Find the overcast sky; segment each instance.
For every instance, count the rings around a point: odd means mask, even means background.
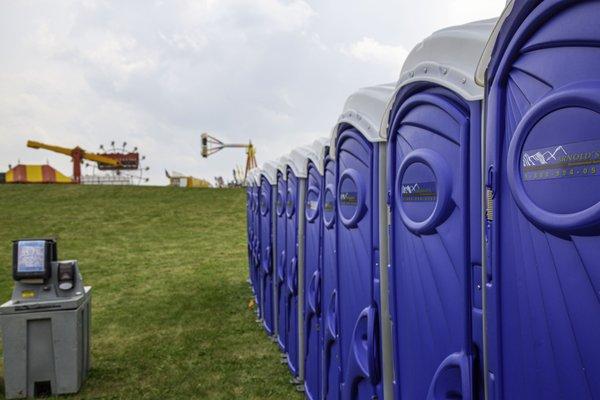
[[[228,142],[247,142],[250,138],[256,146],[259,164],[329,133],[348,95],[358,88],[397,80],[404,57],[415,44],[439,28],[500,15],[505,0],[301,0],[79,1],[0,1],[0,8],[0,170],[6,170],[10,163],[49,163],[69,176],[72,170],[68,157],[25,147],[28,138],[69,147],[77,145],[91,151],[114,140],[136,146],[148,158],[150,184],[165,185],[164,169],[211,179],[218,174],[230,179],[232,167],[245,163],[242,149],[228,149],[206,160],[200,157],[200,134],[205,131]]]

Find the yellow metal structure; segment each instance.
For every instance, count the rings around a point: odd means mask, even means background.
[[[36,149],[44,149],[72,157],[73,169],[73,182],[77,184],[81,183],[81,164],[84,159],[98,163],[100,165],[107,165],[115,167],[121,166],[121,163],[116,159],[99,154],[88,152],[79,147],[69,148],[46,144],[34,141],[28,141],[26,146]]]
[[[40,142],[34,141],[28,141],[27,144],[28,147],[36,149],[43,149],[62,154],[69,156],[72,156],[73,151],[78,148],[69,148],[58,146],[45,144]],[[92,153],[81,149],[82,153],[82,158],[91,161],[95,162],[114,166],[118,166],[119,162],[113,158],[107,157],[100,154]]]

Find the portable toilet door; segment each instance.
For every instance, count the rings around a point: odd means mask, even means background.
[[[275,240],[276,262],[275,291],[275,317],[276,323],[275,325],[277,340],[280,350],[285,353],[287,352],[287,314],[286,316],[287,304],[286,265],[287,265],[286,248],[287,218],[286,214],[287,184],[287,175],[286,171],[287,157],[283,157],[278,160],[277,168],[276,219],[276,235]]]
[[[380,122],[395,86],[391,84],[362,89],[349,97],[337,125],[337,136],[335,147],[337,186],[337,251],[339,319],[339,337],[341,349],[342,382],[341,399],[356,399],[391,398],[391,394],[384,395],[384,381],[386,392],[390,387],[389,364],[383,363],[383,356],[389,356],[389,343],[384,344],[383,331],[389,330],[389,324],[382,328],[379,323],[389,322],[386,302],[382,302],[380,256],[381,244],[381,228],[385,230],[385,224],[380,224],[381,197],[379,191],[386,184],[380,171],[385,171],[385,151],[385,143],[379,135]]]
[[[274,284],[273,239],[275,215],[273,208],[273,204],[275,204],[275,193],[277,166],[271,162],[265,162],[261,168],[259,207],[260,221],[260,254],[261,262],[259,270],[261,291],[261,313],[264,327],[268,335],[272,335],[274,331]]]
[[[304,315],[303,311],[304,295],[304,253],[303,249],[304,243],[304,208],[307,172],[306,168],[309,149],[301,147],[293,150],[288,157],[287,169],[286,215],[287,219],[286,242],[287,272],[286,270],[287,296],[287,334],[288,344],[287,348],[288,366],[296,383],[300,384],[303,380],[304,350]]]
[[[600,1],[547,1],[510,1],[495,31],[495,39],[487,48],[479,68],[478,79],[485,78],[486,88],[486,253],[487,379],[489,399],[600,399],[600,233],[600,23]]]
[[[255,304],[257,295],[256,288],[256,231],[255,194],[255,179],[254,175],[255,171],[253,170],[248,173],[247,181],[249,194],[249,216],[248,220],[249,232],[249,256],[250,260],[249,267],[249,276]]]
[[[304,355],[305,363],[304,385],[306,396],[309,400],[317,400],[321,398],[321,346],[322,342],[321,327],[321,288],[322,236],[323,232],[321,198],[323,191],[324,176],[323,163],[325,146],[328,142],[328,138],[323,138],[315,141],[310,147],[312,151],[308,156],[305,203],[304,254],[304,334],[306,346]]]
[[[339,305],[337,288],[338,284],[336,257],[336,225],[337,221],[336,214],[336,166],[330,139],[324,162],[324,191],[322,197],[323,228],[322,251],[321,303],[322,321],[321,327],[322,335],[322,376],[321,391],[323,400],[340,400],[339,386],[341,381],[340,352],[338,336],[339,319],[338,315]]]
[[[483,374],[480,367],[483,354],[481,278],[482,269],[481,240],[481,107],[483,91],[474,81],[476,67],[496,20],[486,20],[437,31],[415,47],[405,61],[388,117],[388,186],[390,215],[390,296],[393,332],[395,379],[395,398],[400,399],[483,399]]]

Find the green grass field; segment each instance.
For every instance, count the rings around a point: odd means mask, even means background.
[[[59,241],[59,259],[78,259],[85,283],[93,286],[92,371],[80,394],[70,398],[127,399],[287,399],[302,398],[289,383],[288,367],[281,364],[278,350],[255,321],[255,313],[247,308],[252,293],[247,283],[247,263],[245,221],[245,191],[236,189],[185,189],[160,187],[25,186],[0,185],[0,301],[9,300],[12,288],[11,265],[11,241],[22,237],[55,236]]]

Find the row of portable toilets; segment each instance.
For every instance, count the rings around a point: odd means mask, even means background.
[[[398,83],[362,89],[350,96],[330,136],[298,149],[253,171],[248,182],[249,273],[264,330],[278,343],[295,381],[309,399],[600,399],[600,1],[548,0],[510,2],[500,19],[481,21],[438,31],[414,48],[403,66]]]

